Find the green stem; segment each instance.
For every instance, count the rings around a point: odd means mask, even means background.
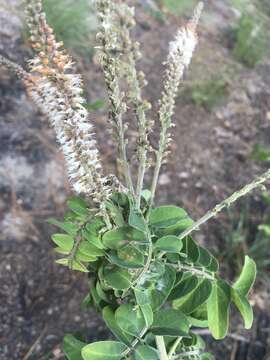
[[[256,179],[255,179],[250,183],[244,186],[243,188],[236,192],[209,211],[202,217],[192,225],[183,232],[180,234],[179,239],[183,239],[184,238],[191,233],[196,230],[203,224],[210,220],[210,219],[214,217],[225,208],[229,207],[240,198],[246,195],[255,189],[259,187],[264,183],[270,179],[270,169],[264,173]]]
[[[122,359],[123,358],[127,356],[132,352],[143,336],[144,336],[148,329],[148,327],[144,327],[140,334],[139,334],[138,338],[135,339],[128,348],[128,349],[125,350],[121,355]]]
[[[151,188],[151,195],[149,205],[149,209],[148,216],[149,214],[154,202],[155,195],[158,182],[159,175],[162,163],[163,155],[163,149],[165,145],[160,145],[156,157],[156,166],[155,166],[153,178]],[[165,132],[161,134],[161,138],[160,142],[163,144],[167,143],[166,142],[165,137]]]
[[[182,339],[182,337],[178,337],[175,341],[170,350],[168,354],[168,359],[170,360],[173,356],[174,355],[176,350]]]
[[[156,342],[160,357],[160,360],[169,360],[168,357],[165,344],[163,336],[157,336],[156,337],[155,336]]]
[[[120,156],[121,160],[124,170],[124,175],[126,184],[132,195],[135,197],[135,194],[132,180],[130,166],[127,158],[127,154],[126,143],[124,133],[124,129],[122,117],[119,114],[117,122],[119,127],[119,134],[118,134],[120,142]]]
[[[146,169],[146,151],[142,152],[141,153],[140,158],[140,162],[138,170],[138,176],[136,194],[136,207],[139,211],[140,207],[141,201],[141,194],[143,187],[144,177]]]
[[[202,277],[206,278],[213,281],[214,279],[215,281],[215,277],[207,272],[203,270],[198,269],[191,266],[185,265],[183,265],[179,263],[180,264],[175,265],[171,264],[170,265],[176,268],[181,271],[183,270],[186,271],[190,272],[199,276]]]
[[[186,358],[192,356],[196,356],[196,358],[200,355],[200,351],[196,350],[191,350],[193,351],[189,351],[177,354],[170,359],[174,360]]]

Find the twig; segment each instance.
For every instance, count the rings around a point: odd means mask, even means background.
[[[35,350],[37,346],[40,342],[44,335],[47,330],[47,325],[45,325],[45,326],[38,338],[36,340],[30,348],[29,350],[23,358],[22,360],[28,360]]]
[[[176,264],[178,265],[170,264],[170,265],[177,269],[181,271],[182,270],[190,272],[199,276],[202,277],[206,278],[213,281],[214,279],[215,281],[215,277],[209,273],[205,271],[195,268],[191,266],[186,265],[182,265],[181,263]]]
[[[240,198],[246,195],[255,189],[259,187],[264,183],[270,179],[270,168],[269,170],[250,183],[244,186],[243,188],[236,192],[209,211],[202,217],[192,225],[179,235],[179,239],[182,239],[196,230],[199,229],[200,226],[208,221],[212,218],[218,215],[218,213],[222,211],[224,208],[228,208],[229,207]]]
[[[139,335],[131,344],[121,355],[122,358],[125,357],[131,353],[134,349],[141,339],[145,334],[148,330],[148,328],[149,327],[145,326]]]

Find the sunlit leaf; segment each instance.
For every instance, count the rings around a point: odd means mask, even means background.
[[[53,242],[59,247],[65,251],[70,252],[71,252],[72,249],[74,244],[74,240],[72,236],[65,234],[53,234],[52,237],[51,236]]]
[[[154,321],[151,327],[151,332],[156,335],[165,336],[167,335],[172,336],[188,336],[189,329],[189,325],[186,316],[180,311],[172,309],[162,309],[155,313],[154,317]]]
[[[232,287],[237,290],[244,296],[248,295],[248,294],[254,283],[256,278],[256,265],[254,261],[246,255],[244,266],[241,273],[239,278]]]
[[[207,307],[209,328],[212,334],[215,339],[223,339],[227,335],[229,322],[229,308],[231,297],[230,287],[227,283],[222,280],[216,280],[213,284],[211,294],[207,302]]]
[[[130,335],[122,331],[118,325],[115,319],[115,315],[112,309],[108,306],[105,306],[102,313],[103,314],[103,318],[106,323],[106,324],[108,327],[116,337],[127,345],[129,345],[132,341],[133,337]]]
[[[129,272],[122,269],[116,268],[118,267],[115,267],[111,268],[106,268],[104,271],[104,281],[110,286],[115,289],[122,290],[129,288],[131,284],[132,275]]]
[[[125,304],[123,305],[122,305],[116,310],[115,315],[116,322],[120,329],[129,334],[133,336],[139,336],[146,325],[144,317],[142,312],[139,307],[136,307],[130,304]]]
[[[81,352],[83,360],[117,360],[121,359],[121,354],[128,348],[123,343],[114,341],[99,341],[101,342],[97,342],[84,346],[86,347],[83,347]]]

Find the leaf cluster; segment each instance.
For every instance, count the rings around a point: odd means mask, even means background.
[[[110,228],[105,224],[97,211],[89,210],[83,199],[73,198],[68,203],[70,209],[62,223],[54,220],[49,221],[65,232],[53,235],[52,239],[57,246],[55,251],[65,256],[58,263],[69,266],[75,270],[89,273],[91,288],[84,301],[85,307],[92,306],[102,313],[104,321],[115,337],[116,341],[106,341],[86,344],[67,334],[64,343],[64,352],[69,360],[101,360],[124,359],[136,360],[147,359],[151,360],[160,359],[155,341],[157,337],[162,336],[170,358],[197,359],[212,359],[211,355],[204,352],[205,344],[201,337],[192,332],[194,327],[209,328],[215,339],[222,339],[227,335],[229,323],[229,311],[232,304],[237,307],[243,317],[246,328],[250,328],[253,320],[253,312],[248,300],[248,295],[255,279],[256,265],[248,256],[238,281],[232,285],[222,279],[218,274],[219,266],[218,261],[208,250],[201,246],[190,236],[180,240],[179,235],[194,222],[185,210],[176,206],[162,206],[149,209],[149,192],[144,190],[141,202],[141,209],[137,211],[133,198],[125,193],[115,193],[105,205],[110,219]]]

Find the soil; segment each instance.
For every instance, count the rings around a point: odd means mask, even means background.
[[[86,277],[79,273],[73,273],[55,264],[50,237],[54,229],[45,222],[50,217],[60,218],[65,210],[65,202],[71,191],[66,176],[63,157],[56,145],[53,130],[49,128],[47,122],[27,97],[21,83],[4,69],[0,69],[0,283],[0,360],[62,359],[61,344],[64,333],[84,332],[90,340],[105,339],[109,336],[101,319],[93,310],[81,309],[81,302],[87,293],[88,285]],[[229,31],[239,15],[230,7],[229,0],[208,0],[200,31],[200,44],[191,68],[184,81],[183,88],[198,80],[229,72],[226,98],[210,111],[195,105],[187,98],[179,93],[175,114],[174,142],[167,163],[162,170],[157,197],[160,203],[171,203],[184,207],[196,219],[215,204],[262,172],[265,168],[251,160],[250,155],[256,144],[270,145],[270,57],[252,69],[247,69],[234,59],[229,46]],[[216,359],[247,360],[270,360],[270,334],[269,292],[258,280],[252,299],[255,309],[255,322],[252,331],[244,331],[238,316],[233,314],[230,335],[226,341],[213,342],[208,334],[204,334],[209,350],[216,354]],[[137,15],[138,25],[134,35],[142,44],[143,59],[140,64],[150,82],[145,92],[153,105],[152,117],[156,119],[155,112],[162,87],[163,62],[166,56],[169,42],[184,19],[180,17],[169,16],[162,22],[146,13],[142,7],[143,1],[134,1],[138,7]],[[0,0],[0,53],[23,65],[30,56],[28,47],[21,38],[22,22],[17,0]],[[105,169],[109,173],[121,170],[115,162],[115,151],[106,128],[106,111],[96,111],[92,116],[96,123],[97,133]],[[84,76],[89,102],[106,98],[102,73],[94,58],[92,62],[80,60],[79,67]],[[225,213],[201,229],[196,235],[199,241],[209,246],[217,254],[225,245],[220,228],[229,223]],[[264,208],[258,191],[249,196],[250,210],[250,220],[256,225],[259,221]],[[236,275],[229,266],[224,266],[223,272],[232,280]],[[157,130],[152,137],[153,146],[157,141]],[[130,134],[134,139],[134,131],[131,126]],[[131,155],[134,148],[131,141]]]

